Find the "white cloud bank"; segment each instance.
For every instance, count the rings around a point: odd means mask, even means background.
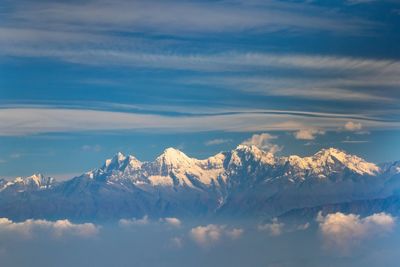
[[[71,235],[81,237],[89,237],[97,235],[99,231],[99,227],[91,223],[76,224],[72,223],[68,220],[46,221],[48,220],[35,220],[31,219],[21,222],[14,222],[6,218],[0,218],[0,233],[8,233],[10,232],[19,234],[26,237],[33,237],[36,232],[45,232],[56,238],[58,238]]]
[[[240,228],[236,228],[228,229],[226,225],[209,224],[205,226],[199,226],[195,227],[190,230],[190,236],[194,242],[201,246],[205,247],[213,244],[219,241],[222,237],[226,236],[232,239],[237,239],[243,234],[244,230]]]
[[[320,213],[318,214],[317,221],[319,223],[319,227],[323,237],[327,244],[327,245],[335,247],[340,249],[345,250],[357,244],[366,239],[392,231],[395,225],[395,218],[389,214],[383,213],[378,213],[362,218],[358,215],[354,214],[344,214],[340,212],[335,213],[324,216]]]

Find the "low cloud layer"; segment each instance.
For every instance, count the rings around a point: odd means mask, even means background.
[[[316,222],[311,227],[309,223],[302,224],[292,221],[282,222],[273,218],[269,223],[259,226],[260,232],[255,229],[257,221],[241,222],[240,227],[234,227],[229,220],[224,224],[208,224],[198,225],[198,221],[187,221],[178,228],[166,223],[177,220],[147,219],[148,224],[131,226],[136,232],[112,223],[103,224],[96,238],[82,238],[81,230],[79,231],[63,221],[55,222],[34,220],[18,223],[2,218],[0,225],[0,253],[2,266],[32,266],[32,262],[37,266],[49,267],[56,266],[64,267],[93,265],[94,266],[187,266],[189,262],[193,267],[208,266],[285,266],[289,267],[308,266],[328,266],[333,263],[337,266],[365,267],[370,266],[397,266],[399,258],[396,246],[400,233],[394,231],[380,238],[380,242],[365,242],[367,237],[359,236],[377,236],[381,233],[387,233],[393,224],[393,217],[386,214],[376,214],[363,218],[356,215],[343,215],[342,221],[337,213],[324,216],[320,215],[320,221]],[[358,225],[347,228],[362,228],[364,234],[352,234],[353,230],[346,234],[363,244],[362,246],[346,247],[351,249],[345,257],[335,249],[326,249],[325,243],[328,237],[343,236],[343,225]],[[332,220],[339,224],[338,231],[333,231]],[[277,229],[282,235],[268,236]],[[322,225],[326,236],[321,239]],[[22,229],[30,229],[27,236]],[[60,236],[55,229],[63,229]],[[127,221],[136,222],[141,219]],[[72,224],[77,226],[82,224]]]
[[[32,237],[39,232],[44,232],[56,238],[71,235],[81,237],[89,237],[97,235],[99,231],[99,227],[91,223],[76,224],[72,223],[68,220],[46,221],[48,220],[35,220],[31,219],[21,222],[14,222],[6,218],[0,218],[0,233],[15,233],[21,235],[25,237]]]
[[[199,226],[195,227],[190,230],[190,236],[194,242],[201,246],[205,247],[213,244],[219,241],[224,237],[228,237],[232,239],[237,239],[242,235],[244,230],[240,228],[229,228],[225,225],[210,224],[205,226]]]
[[[339,248],[340,249],[345,250],[357,244],[366,239],[381,235],[392,231],[395,225],[395,219],[392,215],[384,213],[377,213],[363,218],[355,214],[346,214],[339,212],[331,214],[324,216],[319,212],[317,219],[321,233],[327,245]]]

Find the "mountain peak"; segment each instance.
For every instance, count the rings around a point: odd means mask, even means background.
[[[345,151],[334,147],[330,147],[328,148],[324,148],[317,152],[316,154],[320,153],[329,154],[335,154],[346,153]]]
[[[242,151],[247,153],[256,154],[270,154],[270,153],[262,149],[261,149],[257,146],[256,145],[240,144],[233,150],[238,151]]]
[[[319,158],[328,158],[333,156],[339,160],[343,160],[347,157],[352,155],[348,155],[345,151],[335,148],[331,147],[332,148],[326,148],[322,149],[316,153],[315,152],[314,157]]]
[[[179,150],[172,147],[168,147],[170,148],[166,148],[160,156],[158,156],[156,160],[163,160],[167,162],[173,162],[179,160],[190,160],[190,159],[186,154]]]
[[[235,153],[242,153],[245,155],[245,159],[247,160],[251,159],[249,157],[251,154],[251,157],[260,161],[267,164],[274,164],[275,160],[275,158],[273,154],[269,152],[267,152],[261,149],[254,145],[240,144],[232,151]]]
[[[122,152],[118,152],[114,155],[113,159],[115,159],[120,162],[126,159],[126,157]]]
[[[163,152],[163,154],[177,154],[182,153],[183,155],[183,152],[178,149],[177,149],[173,147],[170,147],[166,148]]]
[[[104,168],[107,169],[111,167],[114,167],[114,165],[118,165],[119,166],[124,160],[125,162],[126,157],[122,152],[118,152],[110,159],[108,159],[105,161]]]
[[[129,155],[128,158],[128,162],[130,166],[131,167],[136,168],[140,168],[142,164],[142,162],[141,162],[135,157],[131,155]]]
[[[322,149],[316,153],[312,156],[313,159],[319,161],[325,161],[332,162],[336,160],[342,163],[350,162],[348,161],[366,162],[365,160],[357,156],[350,154],[349,154],[343,150],[342,150],[335,148],[325,148],[327,149]]]
[[[329,148],[325,149],[322,149],[312,156],[313,161],[318,165],[333,165],[337,162],[339,162],[346,167],[351,170],[359,174],[364,175],[362,174],[375,175],[380,171],[379,167],[373,163],[370,163],[359,157],[354,155],[348,154],[344,151],[339,149],[333,148]]]
[[[37,185],[40,185],[42,180],[44,179],[44,175],[40,174],[41,173],[38,173],[34,174],[31,176],[25,178],[25,180],[30,180],[34,181]]]
[[[236,148],[235,150],[260,150],[257,146],[248,144],[239,144]]]
[[[154,162],[155,165],[156,163],[157,168],[160,168],[164,170],[170,170],[171,166],[173,168],[178,168],[187,167],[191,165],[192,165],[193,161],[193,159],[192,159],[182,152],[179,150],[171,147],[166,149],[165,149],[162,154],[158,156]]]

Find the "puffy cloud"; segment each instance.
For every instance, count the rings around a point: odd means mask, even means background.
[[[277,236],[281,235],[282,231],[283,231],[284,223],[278,222],[280,221],[276,218],[273,218],[271,223],[269,223],[261,225],[258,226],[258,230],[263,231],[267,231],[272,236]]]
[[[306,230],[310,227],[310,223],[308,221],[307,223],[299,225],[296,227],[296,230],[303,231],[301,230]]]
[[[147,215],[146,214],[143,218],[139,219],[134,218],[130,219],[120,219],[119,222],[119,226],[124,227],[128,227],[140,225],[145,225],[149,224],[149,220]]]
[[[224,226],[214,225],[215,224],[210,224],[206,226],[199,226],[191,229],[190,234],[193,240],[198,244],[204,246],[208,245],[219,240],[224,230]]]
[[[235,228],[231,230],[227,230],[226,232],[226,236],[227,234],[230,238],[235,239],[239,238],[242,234],[243,234],[244,230],[240,228]]]
[[[170,217],[165,217],[167,218],[163,218],[160,220],[168,224],[169,225],[176,227],[180,227],[181,226],[181,222],[178,218]]]
[[[240,237],[243,233],[243,229],[237,228],[229,229],[224,225],[209,224],[205,226],[198,226],[190,230],[190,236],[198,245],[206,247],[207,246],[217,242],[224,236],[227,236],[232,239],[236,239]]]
[[[325,132],[321,130],[315,129],[302,129],[294,133],[295,138],[301,140],[314,140],[316,137],[316,135],[321,135],[325,134]]]
[[[344,125],[344,129],[348,131],[360,131],[362,128],[362,124],[358,122],[349,121]]]
[[[344,214],[339,212],[323,216],[320,211],[317,218],[320,230],[324,238],[328,245],[340,248],[341,249],[347,249],[365,239],[384,233],[390,232],[395,227],[395,218],[389,214],[383,213],[378,213],[362,218],[358,215],[354,214]]]
[[[159,222],[160,223],[164,223],[171,226],[176,227],[180,227],[182,223],[178,218],[172,217],[161,218],[157,221],[150,221],[150,220],[147,215],[146,215],[139,219],[135,218],[127,219],[120,219],[118,223],[120,227],[127,228],[135,226],[142,226],[147,225],[154,222],[155,223]]]
[[[91,223],[76,224],[72,223],[68,220],[46,221],[48,220],[35,220],[31,219],[21,222],[14,222],[6,218],[0,218],[0,232],[11,232],[20,234],[26,237],[32,237],[36,231],[42,231],[49,232],[54,237],[59,238],[65,236],[72,235],[80,237],[90,237],[98,234],[99,230],[99,227]]]
[[[98,232],[98,227],[91,223],[78,224],[74,224],[72,223],[68,220],[59,220],[53,223],[52,222],[52,227],[56,236],[61,236],[67,233],[71,233],[75,235],[82,236],[87,236],[85,237],[96,235]]]
[[[276,139],[277,137],[268,133],[262,133],[260,134],[254,134],[253,136],[246,140],[242,142],[242,144],[247,145],[254,145],[261,149],[265,150],[272,153],[276,153],[282,149],[283,148],[275,144],[273,144],[269,141]]]
[[[206,141],[205,144],[207,146],[218,145],[231,142],[233,140],[231,139],[211,139],[213,140]]]
[[[264,148],[268,146],[271,139],[272,140],[278,138],[268,133],[262,133],[260,134],[254,134],[253,136],[246,140],[242,142],[242,144],[249,145],[254,145],[260,148]]]

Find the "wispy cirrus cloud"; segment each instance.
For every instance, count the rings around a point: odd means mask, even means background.
[[[363,4],[375,2],[377,0],[346,0],[347,4],[352,5]]]
[[[102,148],[99,144],[92,145],[89,145],[85,144],[87,145],[83,145],[81,148],[82,151],[91,152],[99,152],[103,149]]]
[[[215,139],[209,140],[204,143],[206,146],[210,146],[223,144],[227,143],[232,142],[232,139],[227,139],[217,138],[219,139]]]
[[[185,78],[182,82],[188,84],[216,86],[246,93],[269,96],[276,96],[294,99],[300,99],[332,101],[344,103],[358,102],[363,103],[383,103],[394,106],[396,100],[400,97],[395,88],[400,81],[399,76],[398,62],[394,62],[387,61],[387,65],[381,68],[376,66],[372,63],[373,59],[370,63],[363,62],[363,59],[352,59],[358,60],[360,64],[353,65],[350,58],[344,58],[341,65],[332,64],[331,70],[328,64],[323,63],[319,64],[318,56],[309,56],[310,61],[315,60],[313,69],[307,69],[312,66],[305,67],[301,64],[281,66],[275,64],[275,69],[281,69],[280,74],[270,75],[254,75],[250,73],[216,75],[210,75],[201,79],[195,78]],[[294,69],[301,73],[301,77],[285,74],[289,69]],[[336,61],[341,59],[332,57],[326,61]],[[296,61],[296,55],[292,55],[294,62]],[[315,77],[315,73],[320,73],[320,77]]]
[[[8,20],[15,20],[20,24],[29,23],[37,26],[60,27],[72,29],[101,30],[112,30],[138,32],[149,32],[163,34],[173,34],[177,35],[186,34],[215,33],[249,31],[273,31],[287,29],[322,30],[342,33],[358,31],[375,26],[374,23],[362,19],[346,16],[334,10],[315,6],[304,3],[288,3],[277,1],[269,1],[261,3],[247,3],[243,1],[204,2],[196,1],[185,2],[179,1],[88,1],[84,3],[64,2],[30,2],[20,1],[15,4],[15,11],[7,16]]]
[[[395,89],[399,81],[400,62],[393,60],[385,60],[362,58],[292,54],[240,53],[236,52],[211,54],[179,54],[167,51],[151,53],[142,51],[110,48],[80,48],[79,50],[59,49],[52,47],[34,48],[15,45],[4,45],[0,43],[4,55],[53,58],[76,64],[113,67],[122,66],[137,68],[178,70],[190,70],[201,73],[207,72],[226,73],[222,75],[214,76],[208,74],[200,79],[187,77],[177,82],[182,84],[217,86],[247,93],[303,99],[356,102],[368,102],[393,104],[400,97]],[[293,78],[273,76],[254,77],[253,73],[268,70],[280,71],[281,75],[290,70],[295,70],[303,73],[303,78]],[[315,73],[321,73],[321,76],[326,76],[325,71],[331,75],[323,78],[315,78]],[[241,72],[240,76],[227,74]],[[386,90],[376,90],[382,86]]]
[[[66,48],[60,49],[56,47],[30,47],[25,45],[23,41],[21,45],[15,44],[8,46],[0,41],[0,45],[3,49],[1,53],[3,55],[54,58],[77,64],[98,65],[142,67],[160,69],[191,70],[196,71],[223,72],[237,72],[261,70],[266,68],[281,69],[326,70],[348,71],[369,73],[374,72],[378,73],[391,74],[395,78],[399,71],[400,62],[395,60],[378,59],[335,56],[326,56],[302,54],[278,54],[254,52],[240,52],[232,51],[216,53],[179,53],[166,51],[158,52],[151,52],[141,51],[137,49],[124,49],[109,47],[104,48],[104,45],[98,48],[79,47],[79,49],[70,49]],[[256,82],[261,80],[247,79],[248,82]],[[284,79],[285,83],[290,80]],[[242,80],[246,83],[246,78]]]
[[[335,131],[355,115],[303,112],[279,111],[238,112],[183,116],[175,116],[122,112],[76,109],[64,109],[37,107],[39,108],[30,108],[8,108],[0,109],[0,132],[2,136],[13,135],[29,135],[43,133],[68,132],[99,131],[105,132],[110,131],[132,131],[147,132],[157,130],[164,132],[192,132],[221,130],[231,132],[254,132],[287,130],[292,131],[300,130],[308,127]],[[360,116],[357,121],[362,121],[364,126],[371,129],[377,128],[396,129],[400,126],[400,122],[382,120],[366,116]]]
[[[126,67],[130,70],[171,71],[184,71],[185,75],[169,79],[167,83],[193,89],[204,85],[225,92],[233,92],[241,97],[264,97],[267,106],[274,105],[276,97],[287,105],[300,100],[303,111],[316,111],[336,108],[337,101],[341,104],[337,109],[337,119],[342,112],[359,117],[370,111],[369,103],[382,112],[380,118],[388,117],[397,118],[399,111],[397,105],[400,62],[396,59],[371,57],[362,57],[334,54],[314,54],[300,50],[290,53],[273,48],[269,53],[252,45],[243,49],[238,46],[227,46],[223,41],[218,48],[204,46],[202,40],[214,34],[220,36],[226,34],[254,34],[258,36],[284,30],[284,36],[307,32],[359,35],[382,25],[346,14],[339,10],[307,3],[274,1],[231,1],[203,2],[160,1],[152,2],[132,1],[88,1],[81,3],[63,1],[51,2],[14,1],[4,4],[6,12],[1,12],[0,35],[0,57],[45,58],[88,67],[106,66],[112,68]],[[26,120],[19,115],[15,119],[23,124],[12,124],[10,119],[4,118],[4,124],[12,127],[4,133],[15,132],[25,133],[85,130],[125,130],[122,121],[134,124],[129,129],[147,129],[156,127],[147,123],[137,127],[139,121],[149,118],[160,123],[162,129],[171,128],[167,124],[178,126],[178,132],[189,128],[185,117],[175,118],[135,114],[107,113],[102,123],[95,117],[87,126],[75,118],[76,126],[71,124],[68,113],[62,121],[71,126],[70,130],[50,118],[43,118],[42,111],[35,110],[34,114],[27,116]],[[264,131],[278,129],[300,129],[305,126],[324,129],[338,123],[331,120],[325,123],[317,120],[309,125],[307,119],[293,120],[292,116],[280,117],[257,114],[253,116],[241,114],[218,116],[211,118],[205,129],[219,129],[236,132],[235,121],[247,131]],[[119,87],[115,84],[130,84],[130,82],[94,78],[80,80],[84,84],[107,84],[110,88]],[[252,105],[251,101],[240,103],[226,103],[222,100],[212,104],[221,104],[225,106]],[[308,102],[328,101],[334,105],[315,105]],[[169,94],[175,97],[185,95],[183,91],[176,90]],[[217,127],[216,122],[224,117],[229,121]],[[43,127],[34,126],[33,120],[43,120]],[[195,129],[199,129],[195,123],[203,123],[202,119],[194,117]],[[220,98],[206,95],[211,103]],[[9,110],[11,118],[18,112]],[[109,116],[115,117],[117,122],[109,121]],[[353,103],[359,104],[355,113]],[[245,117],[250,119],[249,123],[243,122]],[[198,112],[208,108],[203,105]]]
[[[0,27],[0,35],[4,37],[0,39],[0,55],[5,56],[55,59],[74,64],[96,66],[140,68],[185,71],[189,70],[207,75],[201,79],[187,77],[175,82],[194,85],[203,84],[210,86],[218,86],[247,93],[294,98],[337,101],[376,102],[394,103],[399,96],[395,88],[399,81],[399,74],[400,64],[398,60],[350,57],[331,55],[316,55],[297,53],[293,54],[281,53],[265,53],[250,51],[239,52],[234,50],[222,52],[211,52],[207,50],[200,52],[177,52],[172,44],[177,41],[152,40],[141,37],[104,36],[100,33],[87,33],[68,31],[64,33],[54,30],[27,29]],[[280,75],[295,70],[304,74],[301,78],[281,76]],[[270,75],[254,76],[260,72],[272,71],[282,73],[271,77]],[[320,78],[315,78],[315,73],[321,73]],[[384,86],[385,91],[375,89]],[[208,74],[215,73],[216,77]]]

